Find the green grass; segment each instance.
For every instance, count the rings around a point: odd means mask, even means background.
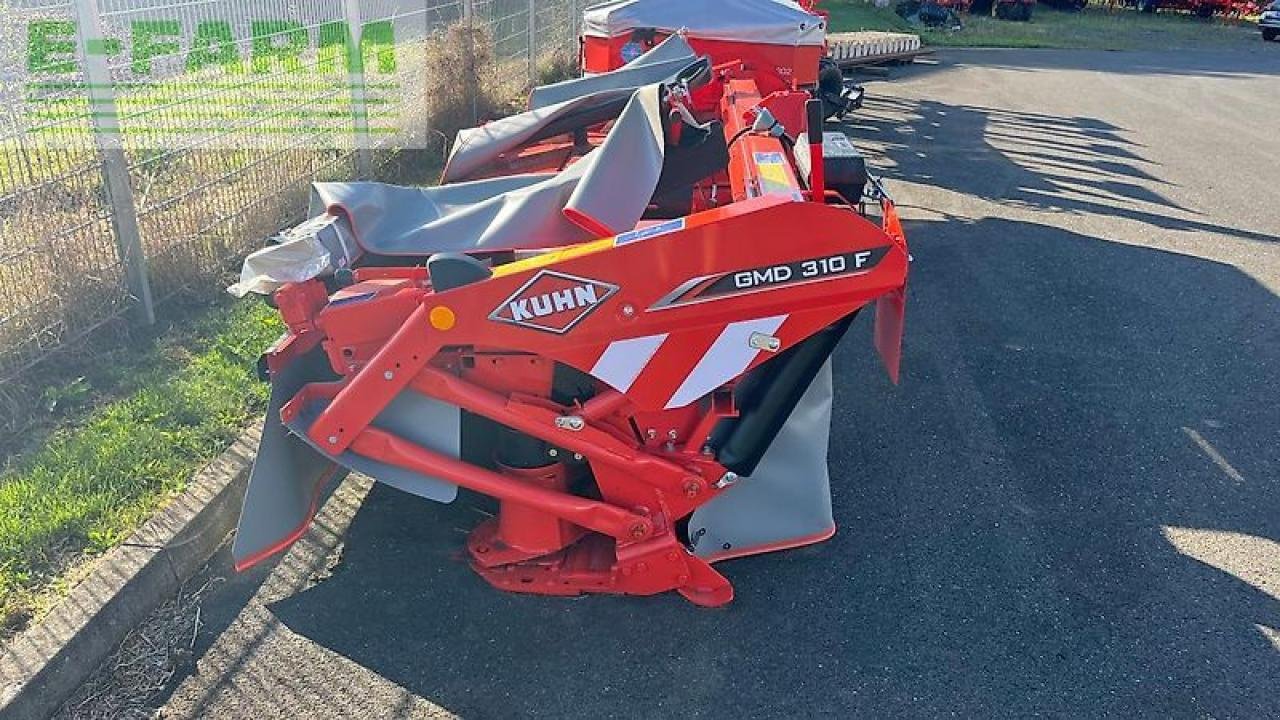
[[[863,0],[827,0],[819,6],[830,14],[829,22],[830,30],[836,32],[863,30],[875,30],[913,32],[911,25],[894,13],[892,3],[888,8],[879,9],[870,3]]]
[[[216,308],[170,337],[163,337],[113,372],[128,392],[89,411],[83,422],[53,432],[42,446],[16,459],[0,475],[0,609],[7,634],[40,610],[67,583],[63,574],[81,558],[103,552],[118,543],[167,500],[183,490],[192,472],[221,452],[264,407],[268,389],[254,377],[254,358],[283,331],[275,312],[263,304],[246,302]],[[52,402],[82,402],[92,392],[84,378],[47,389],[44,394]]]
[[[876,30],[918,33],[927,45],[965,47],[1066,48],[1117,50],[1176,49],[1230,46],[1256,42],[1257,29],[1245,22],[1218,18],[1206,20],[1184,14],[1165,12],[1150,15],[1123,8],[1090,7],[1081,12],[1066,12],[1037,4],[1031,22],[1010,22],[977,15],[962,15],[964,28],[958,31],[934,30],[913,26],[895,14],[892,6],[880,10],[864,0],[829,0],[821,6],[831,13],[832,31]]]

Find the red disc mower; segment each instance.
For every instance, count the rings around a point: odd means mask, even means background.
[[[733,589],[714,562],[818,542],[834,533],[826,454],[831,412],[831,354],[858,312],[873,312],[875,345],[897,380],[909,251],[893,206],[843,133],[824,133],[822,103],[812,85],[819,56],[798,52],[790,72],[779,71],[780,48],[737,43],[702,48],[675,32],[613,70],[534,90],[529,111],[460,133],[439,187],[408,188],[369,183],[317,184],[314,218],[249,258],[235,292],[271,294],[289,332],[264,355],[261,369],[272,385],[270,409],[233,548],[238,568],[246,568],[286,548],[306,530],[327,487],[350,470],[424,498],[449,503],[462,488],[495,499],[496,515],[472,529],[467,545],[473,570],[498,589],[547,595],[679,593],[696,604],[714,607],[731,601]],[[866,198],[879,205],[875,223],[860,211]]]

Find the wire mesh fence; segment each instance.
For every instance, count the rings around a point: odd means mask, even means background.
[[[0,379],[14,375],[100,326],[128,315],[145,323],[170,300],[183,294],[208,294],[221,287],[239,257],[305,214],[309,183],[326,179],[397,179],[407,164],[428,165],[459,122],[474,121],[524,90],[577,56],[581,0],[0,0],[0,328]],[[486,96],[461,110],[441,107],[468,94]],[[494,84],[467,82],[459,58]]]

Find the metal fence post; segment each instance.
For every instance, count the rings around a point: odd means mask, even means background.
[[[138,302],[139,320],[148,325],[155,323],[155,312],[146,257],[143,249],[135,201],[109,66],[106,59],[113,44],[104,39],[97,0],[75,0],[77,45],[83,62],[83,69],[96,145],[101,157],[101,172],[111,210],[110,215],[116,241],[118,256],[124,269],[127,288]]]
[[[463,20],[467,30],[467,42],[469,46],[469,59],[470,65],[467,69],[469,82],[476,77],[477,73],[475,51],[475,17],[474,0],[462,0]],[[471,93],[471,121],[473,125],[479,122],[478,93]]]
[[[528,0],[528,49],[527,47],[528,58],[529,84],[530,88],[536,87],[538,71],[537,66],[537,12],[534,0]]]
[[[359,4],[359,0],[344,0],[345,21],[348,27],[348,83],[350,87],[357,175],[362,179],[368,179],[371,175],[370,143],[368,109],[366,93],[364,66],[363,29]]]

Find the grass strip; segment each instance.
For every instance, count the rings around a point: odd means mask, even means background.
[[[0,610],[5,635],[13,633],[57,598],[69,583],[64,573],[88,555],[96,555],[116,545],[166,501],[182,491],[194,471],[220,453],[265,407],[268,387],[254,378],[255,357],[283,331],[276,313],[262,303],[221,304],[170,337],[164,337],[113,371],[119,383],[128,387],[126,394],[89,411],[83,421],[54,432],[42,446],[12,460],[0,476]],[[55,401],[71,401],[76,394],[89,392],[82,380],[46,392]]]
[[[1147,14],[1124,8],[1088,7],[1078,12],[1065,11],[1038,4],[1029,22],[1004,21],[981,15],[962,14],[963,28],[959,30],[935,30],[912,25],[894,13],[892,2],[887,8],[877,8],[865,0],[828,0],[821,6],[830,13],[830,25],[833,32],[872,30],[913,33],[921,36],[923,43],[933,46],[1128,50],[1221,47],[1260,42],[1255,25],[1244,20],[1224,18],[1203,19],[1184,13],[1166,12]]]

